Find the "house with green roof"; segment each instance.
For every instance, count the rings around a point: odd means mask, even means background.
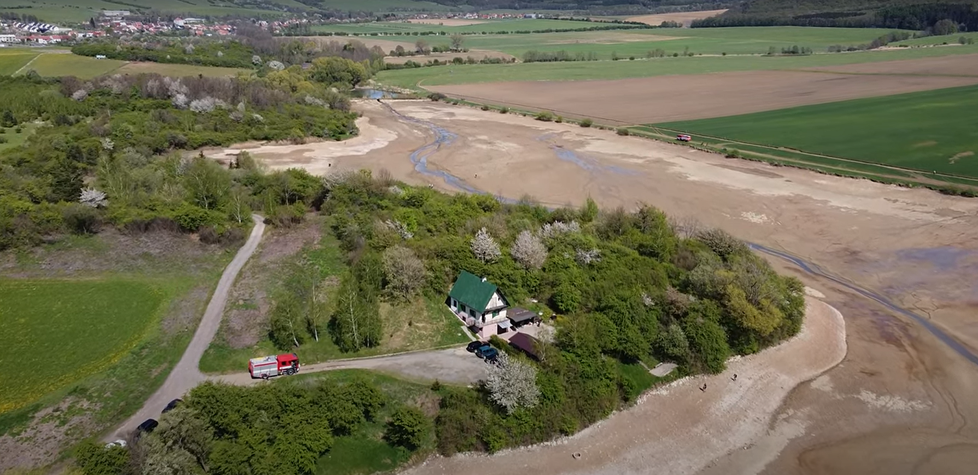
[[[458,277],[449,293],[447,302],[451,310],[461,319],[464,324],[472,329],[480,339],[485,339],[509,328],[511,324],[507,317],[508,302],[496,286],[485,279],[463,270]]]

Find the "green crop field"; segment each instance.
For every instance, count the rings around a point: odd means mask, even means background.
[[[558,30],[564,30],[605,26],[605,24],[585,21],[573,21],[538,19],[516,19],[512,20],[488,21],[483,23],[461,26],[445,26],[434,24],[411,23],[406,21],[324,25],[314,27],[313,31],[326,33],[331,32],[367,35],[374,33],[389,35],[409,34],[414,32],[475,33],[491,33],[503,31],[526,31],[551,29]]]
[[[40,55],[22,69],[21,74],[26,74],[29,70],[33,70],[43,77],[74,76],[81,78],[90,78],[106,74],[115,70],[122,66],[126,62],[107,59],[99,60],[89,57],[75,55],[68,53],[47,53]]]
[[[38,55],[39,52],[21,48],[5,48],[0,50],[0,75],[12,75]]]
[[[377,76],[378,81],[389,85],[416,89],[419,83],[424,86],[512,81],[575,80],[605,80],[670,75],[699,74],[736,71],[800,69],[814,67],[913,59],[978,53],[978,45],[941,48],[920,48],[851,53],[822,54],[807,56],[736,56],[720,57],[714,56],[667,58],[616,62],[604,61],[514,64],[500,65],[462,65],[427,67],[412,69],[382,71]]]
[[[131,350],[142,337],[149,323],[155,320],[164,296],[146,283],[129,281],[97,280],[3,280],[0,284],[0,381],[0,414],[31,403],[47,394],[85,378],[110,366]]]
[[[830,45],[856,45],[868,43],[874,39],[893,30],[877,29],[860,29],[784,27],[743,27],[738,28],[682,29],[647,29],[524,34],[504,34],[470,35],[465,38],[465,47],[494,50],[520,57],[527,51],[532,50],[549,52],[562,50],[571,53],[594,53],[601,59],[610,59],[614,53],[621,57],[645,57],[647,52],[661,48],[668,54],[690,52],[696,54],[718,55],[723,54],[766,54],[772,46],[779,52],[784,48],[795,46],[811,48],[814,52],[826,52]],[[433,45],[449,45],[448,37],[429,37],[424,39]],[[419,37],[406,35],[402,35],[386,39],[413,43]],[[476,25],[468,28],[475,28],[483,25]]]
[[[762,144],[912,169],[974,177],[978,177],[978,131],[974,126],[974,111],[978,110],[978,86],[962,87],[799,107],[745,115],[661,124],[656,126],[682,130],[749,143]]]
[[[967,32],[949,35],[937,36],[932,36],[907,40],[895,43],[893,44],[898,45],[923,46],[948,44],[946,45],[959,45],[959,39],[963,37],[972,39],[973,41],[978,42],[978,32]]]

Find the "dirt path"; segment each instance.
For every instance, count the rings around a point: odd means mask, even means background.
[[[675,475],[696,473],[711,461],[731,451],[741,449],[767,432],[768,419],[795,385],[817,376],[840,362],[846,354],[845,323],[840,313],[823,302],[809,298],[804,327],[794,339],[759,354],[731,360],[723,374],[686,378],[647,394],[634,406],[574,436],[551,443],[487,456],[463,456],[433,459],[405,473],[412,475],[454,474],[463,473],[470,475],[524,472],[540,474],[647,474],[655,466],[655,473]],[[785,436],[784,443],[798,430],[794,427],[775,428]],[[757,460],[762,467],[765,461]]]
[[[473,384],[485,378],[485,362],[462,348],[451,348],[442,350],[413,352],[395,355],[339,360],[316,364],[301,366],[301,373],[306,373],[345,369],[368,369],[395,373],[412,379],[433,380],[459,384]],[[250,385],[260,383],[261,379],[252,379],[248,373],[237,373],[227,375],[213,376],[208,379],[236,385]]]
[[[206,378],[198,369],[200,359],[219,328],[228,293],[241,269],[256,249],[262,237],[265,227],[264,218],[253,214],[255,224],[249,237],[222,274],[198,327],[191,341],[177,365],[173,369],[163,384],[146,402],[140,410],[105,438],[111,440],[123,438],[145,420],[151,418],[158,418],[160,412],[170,401],[183,395]]]

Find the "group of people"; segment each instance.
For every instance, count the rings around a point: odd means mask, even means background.
[[[703,393],[707,388],[707,384],[705,383],[699,388]],[[736,381],[738,377],[738,374],[735,373],[731,378],[732,381]]]

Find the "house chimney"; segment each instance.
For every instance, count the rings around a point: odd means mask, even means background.
[[[481,280],[482,282],[486,282],[488,280],[484,277],[482,277]]]

